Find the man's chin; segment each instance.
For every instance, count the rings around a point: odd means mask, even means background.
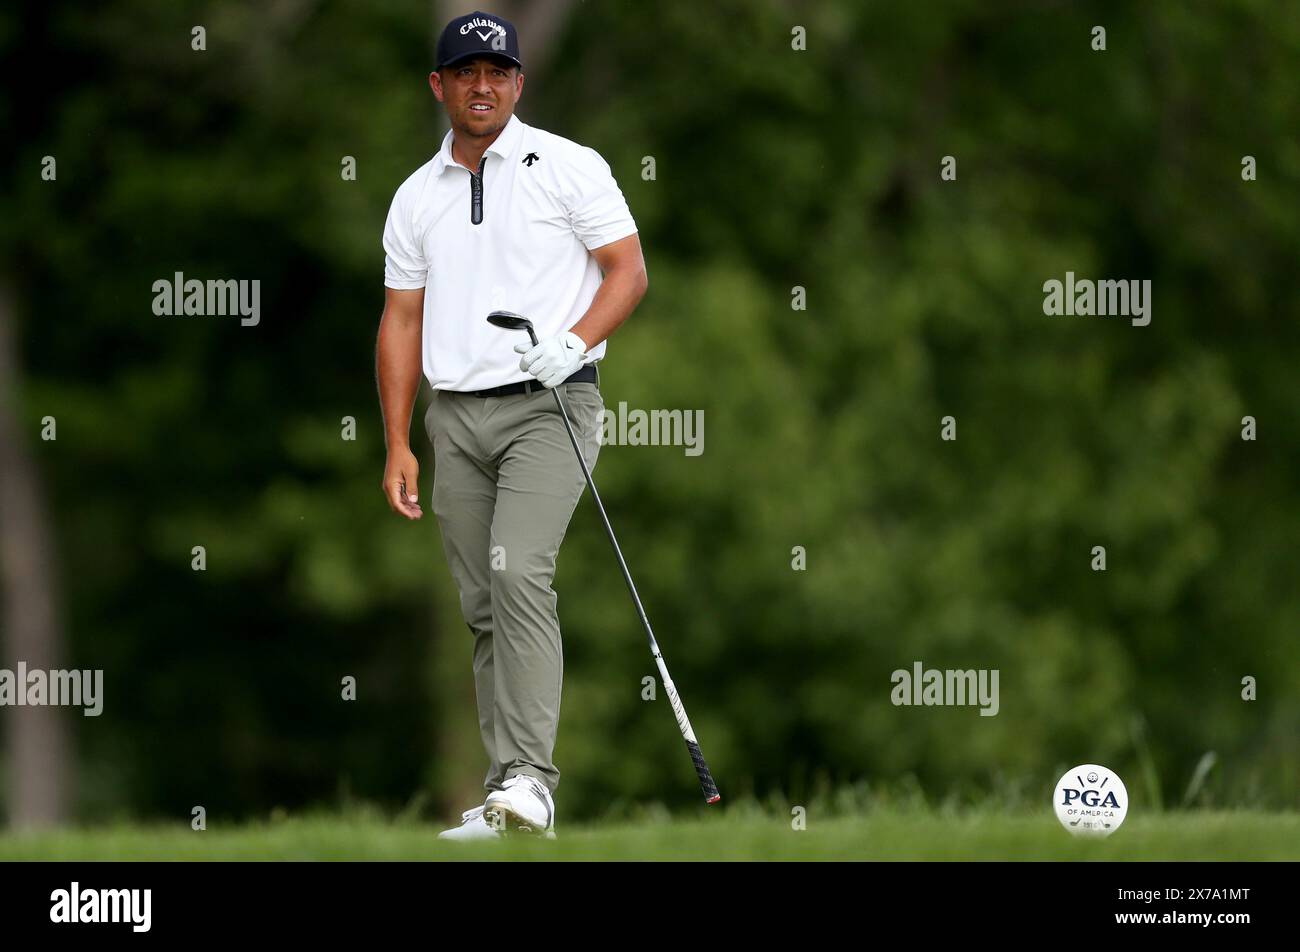
[[[479,137],[495,135],[503,130],[509,119],[509,114],[503,118],[494,110],[489,119],[478,119],[473,117],[463,118],[456,127],[457,131],[472,137]]]

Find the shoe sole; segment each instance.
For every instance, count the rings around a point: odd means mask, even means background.
[[[444,842],[463,843],[492,842],[501,840],[504,837],[499,833],[495,833],[491,836],[471,836],[467,837],[455,836],[451,836],[441,833],[437,837],[437,839]]]
[[[516,832],[549,840],[557,839],[554,830],[540,830],[531,821],[515,812],[506,805],[493,803],[489,800],[484,812],[484,819],[505,836]]]

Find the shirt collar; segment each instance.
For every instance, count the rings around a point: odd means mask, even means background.
[[[513,113],[506,126],[491,145],[487,149],[485,153],[494,153],[506,160],[511,159],[517,151],[525,126]],[[449,130],[446,134],[436,159],[435,175],[441,174],[448,166],[464,168],[452,158],[452,146],[455,134]]]

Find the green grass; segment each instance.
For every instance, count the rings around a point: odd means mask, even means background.
[[[1132,817],[1108,840],[1075,840],[1049,815],[877,810],[859,817],[809,818],[806,831],[792,831],[789,820],[741,812],[696,819],[656,819],[645,822],[561,827],[555,842],[524,839],[469,845],[437,842],[438,826],[370,817],[305,817],[196,832],[185,826],[129,826],[0,836],[0,860],[774,860],[1300,860],[1300,813],[1191,812]]]

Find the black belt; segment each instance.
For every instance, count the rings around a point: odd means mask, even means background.
[[[482,398],[516,395],[532,393],[547,389],[539,380],[532,379],[482,390],[466,392],[470,395]],[[576,383],[597,383],[597,372],[593,363],[582,367],[564,380],[561,384]]]

